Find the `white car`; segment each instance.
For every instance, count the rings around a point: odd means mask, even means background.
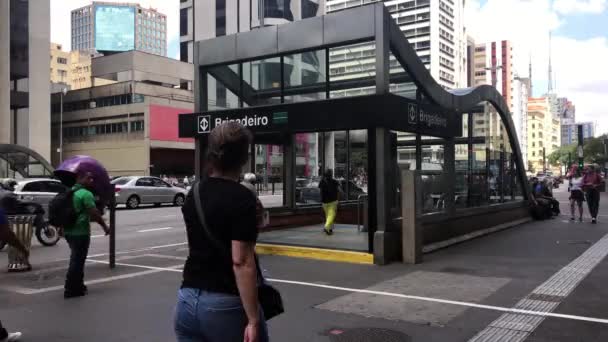
[[[155,177],[141,176],[129,176],[127,177],[121,177],[114,179],[111,183],[115,185],[116,204],[125,204],[130,209],[135,209],[141,204],[152,204],[159,206],[164,203],[170,203],[177,206],[183,206],[187,193],[186,189],[179,187],[173,186],[159,178]]]

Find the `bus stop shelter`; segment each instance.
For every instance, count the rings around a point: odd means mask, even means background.
[[[377,3],[306,20],[195,42],[195,113],[181,114],[179,120],[179,136],[196,140],[196,173],[199,178],[204,171],[204,156],[208,133],[216,126],[228,120],[236,120],[255,133],[248,170],[257,174],[263,183],[262,192],[273,186],[268,198],[274,198],[273,221],[287,227],[306,223],[306,219],[320,214],[320,205],[314,189],[323,170],[332,169],[346,192],[341,204],[342,220],[353,224],[362,220],[353,208],[361,209],[359,199],[365,198],[366,252],[373,253],[375,263],[382,264],[396,259],[400,248],[400,170],[406,169],[418,172],[421,177],[421,216],[428,225],[429,242],[466,233],[462,228],[439,230],[430,227],[435,223],[522,208],[529,191],[518,141],[507,105],[495,88],[488,86],[447,91],[435,81],[384,5]],[[496,130],[478,129],[481,121],[496,124]],[[469,230],[481,229],[475,223]]]

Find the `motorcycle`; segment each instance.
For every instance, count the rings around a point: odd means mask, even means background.
[[[15,212],[21,214],[28,214],[35,215],[34,224],[33,223],[34,233],[38,241],[44,246],[53,246],[57,244],[61,237],[58,228],[48,224],[45,218],[45,212],[43,208],[40,204],[33,202],[27,202],[19,201]],[[0,251],[5,247],[6,243],[0,240]]]

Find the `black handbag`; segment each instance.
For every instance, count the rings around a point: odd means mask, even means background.
[[[262,273],[259,261],[256,254],[255,259],[257,273],[258,287],[258,300],[263,311],[265,320],[269,320],[285,312],[281,295],[279,291],[267,282]],[[195,201],[195,206],[199,220],[207,236],[221,253],[225,254],[231,257],[225,247],[212,235],[207,226],[200,196],[200,181],[199,184],[195,184],[192,188]]]

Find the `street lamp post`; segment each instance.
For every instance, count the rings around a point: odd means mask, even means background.
[[[64,87],[60,93],[60,113],[59,134],[59,163],[63,162],[63,98],[67,93],[67,88]]]

